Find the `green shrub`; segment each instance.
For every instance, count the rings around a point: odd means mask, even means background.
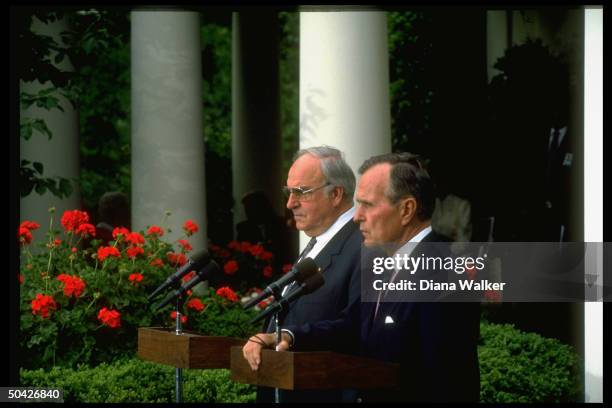
[[[534,333],[526,333],[516,329],[511,324],[492,324],[482,322],[481,326],[479,352],[481,390],[480,395],[482,402],[573,402],[580,401],[582,393],[579,356],[568,346],[555,339],[546,338]]]
[[[82,366],[77,369],[55,367],[50,370],[21,370],[20,374],[22,386],[39,387],[55,387],[63,389],[65,402],[107,403],[112,402],[140,402],[169,403],[175,401],[174,388],[174,368],[141,360],[136,358],[122,359],[111,364],[103,363],[93,369]],[[223,369],[214,370],[183,370],[183,401],[203,403],[218,402],[253,402],[255,398],[255,387],[231,381],[229,370]]]

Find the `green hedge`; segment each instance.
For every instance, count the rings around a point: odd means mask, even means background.
[[[20,370],[22,386],[43,387],[57,387],[63,389],[65,402],[109,403],[114,402],[140,402],[169,403],[175,401],[174,390],[174,368],[133,358],[120,360],[111,364],[104,363],[94,368],[80,367],[76,369],[56,367],[48,371],[40,370]],[[183,370],[183,401],[203,403],[218,402],[255,402],[255,387],[231,381],[229,370],[217,369],[215,370]]]
[[[482,322],[480,329],[480,344],[478,348],[481,378],[481,387],[480,396],[482,402],[572,402],[581,401],[583,393],[582,382],[582,369],[579,358],[572,348],[556,339],[546,338],[534,333],[526,333],[516,329],[510,324],[494,324]]]
[[[508,324],[503,325],[483,322],[481,326],[481,338],[478,350],[479,354],[481,378],[481,402],[570,402],[581,401],[582,390],[580,360],[571,347],[553,339],[545,338],[537,334],[521,332]],[[174,402],[174,368],[133,358],[119,360],[111,364],[102,364],[94,368],[82,366],[77,369],[55,367],[50,370],[21,370],[22,386],[58,387],[63,389],[65,402]],[[201,403],[212,402],[253,402],[255,398],[255,387],[232,382],[228,370],[184,370],[184,401]]]

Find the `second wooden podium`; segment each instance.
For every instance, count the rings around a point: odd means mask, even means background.
[[[271,350],[262,350],[261,363],[257,371],[253,371],[243,356],[241,347],[231,347],[230,367],[232,380],[243,383],[277,388],[289,390],[302,389],[324,389],[347,388],[355,389],[390,388],[397,388],[399,377],[399,364],[391,363],[373,359],[330,352],[278,352]]]

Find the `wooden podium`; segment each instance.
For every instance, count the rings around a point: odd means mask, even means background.
[[[175,335],[175,329],[155,327],[143,327],[138,329],[138,355],[141,359],[172,366],[178,368],[205,369],[230,368],[230,346],[243,346],[246,340],[231,337],[213,336],[204,336],[194,332],[185,331],[180,335]]]
[[[242,348],[232,346],[230,359],[231,379],[237,382],[290,390],[301,389],[323,389],[346,388],[354,389],[391,388],[397,387],[399,382],[399,364],[391,363],[373,359],[330,352],[278,352],[271,350],[262,350],[261,363],[257,371],[252,371],[248,363],[243,357]]]

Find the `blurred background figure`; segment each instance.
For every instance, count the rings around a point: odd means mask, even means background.
[[[244,208],[247,219],[241,222],[236,225],[236,240],[262,244],[266,250],[272,252],[274,256],[274,265],[278,267],[284,263],[291,262],[291,257],[289,245],[291,241],[290,235],[290,231],[284,218],[277,215],[264,192],[260,191],[253,191],[244,195],[241,201]]]
[[[113,229],[117,227],[123,227],[130,229],[131,225],[130,212],[130,208],[127,195],[122,192],[115,191],[113,192],[107,192],[98,200],[98,217],[96,227],[96,238],[101,240],[103,245],[106,244],[113,239],[112,234]]]

